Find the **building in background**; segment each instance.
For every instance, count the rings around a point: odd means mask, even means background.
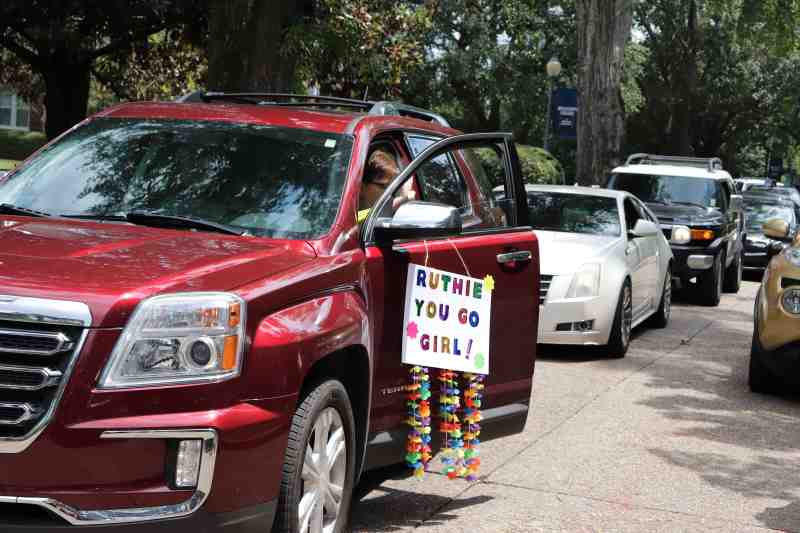
[[[43,131],[44,126],[43,111],[36,106],[31,106],[22,98],[11,90],[0,87],[0,129],[9,129],[27,131]]]

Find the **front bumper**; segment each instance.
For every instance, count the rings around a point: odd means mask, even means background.
[[[615,310],[615,301],[610,304],[601,297],[550,301],[540,306],[538,342],[542,344],[577,345],[591,346],[604,345],[608,343],[613,316],[609,317]],[[590,331],[558,331],[559,325],[578,323],[592,321],[593,325]]]
[[[714,261],[721,250],[721,246],[713,244],[707,247],[691,246],[681,246],[672,244],[671,247],[673,255],[673,262],[672,266],[673,276],[679,278],[685,282],[690,279],[706,273],[713,267]]]
[[[768,264],[757,300],[756,319],[756,328],[760,343],[763,349],[768,352],[775,352],[777,357],[794,358],[793,353],[800,353],[800,350],[784,350],[785,347],[800,343],[800,316],[793,315],[784,310],[781,303],[784,291],[789,287],[797,287],[794,281],[787,283],[783,279],[792,280],[800,280],[800,268],[794,267],[780,253]]]
[[[219,513],[210,513],[202,509],[186,517],[137,523],[104,524],[88,526],[56,524],[49,517],[39,513],[18,509],[16,515],[13,511],[3,512],[0,522],[0,528],[5,533],[68,533],[72,531],[135,533],[261,533],[269,530],[273,522],[277,506],[277,499],[263,504],[231,512]],[[40,508],[32,506],[31,510],[35,511]],[[4,504],[0,502],[0,510]]]

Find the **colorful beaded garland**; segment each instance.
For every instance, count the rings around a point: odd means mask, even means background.
[[[427,368],[415,366],[410,369],[411,383],[407,388],[408,394],[407,403],[409,417],[406,422],[411,428],[409,432],[405,457],[407,465],[414,470],[414,475],[419,478],[423,476],[431,457],[431,415],[429,399],[431,395],[430,386],[430,381]]]
[[[463,437],[464,445],[464,458],[467,480],[472,481],[477,480],[477,474],[480,464],[480,460],[478,451],[480,431],[482,394],[484,387],[484,376],[477,374],[464,374],[465,383],[464,400],[464,419],[465,429]]]

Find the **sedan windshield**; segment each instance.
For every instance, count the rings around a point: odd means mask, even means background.
[[[532,192],[528,191],[528,202],[532,228],[542,230],[611,236],[619,236],[621,232],[620,219],[616,200],[611,198],[562,193],[554,193],[542,191]]]
[[[304,239],[321,236],[331,228],[340,203],[352,146],[351,137],[301,129],[220,122],[106,118],[95,120],[71,133],[38,155],[19,171],[0,183],[0,203],[53,215],[111,219],[139,211],[174,217],[197,218],[259,236]]]
[[[627,191],[646,203],[695,205],[699,207],[720,209],[724,206],[722,187],[716,180],[678,176],[616,173],[611,175],[608,186],[610,189]]]
[[[777,205],[773,205],[765,203],[755,203],[747,202],[745,205],[745,217],[747,229],[752,231],[761,232],[764,224],[771,219],[780,219],[786,221],[790,226],[794,226],[796,222],[794,210],[787,206]]]

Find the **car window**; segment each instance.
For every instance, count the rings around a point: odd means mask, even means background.
[[[465,214],[469,211],[465,184],[450,154],[442,154],[428,161],[417,170],[416,175],[418,185],[420,189],[421,200],[431,202],[441,203],[459,208],[461,213]],[[429,146],[439,140],[438,138],[409,135],[408,142],[413,158],[417,156]]]
[[[613,173],[609,179],[607,188],[627,191],[646,203],[694,205],[700,207],[706,208],[725,209],[726,204],[721,184],[716,180],[682,176],[637,174],[629,173]]]
[[[120,215],[141,209],[174,216],[197,217],[242,229],[259,236],[303,239],[319,237],[329,231],[339,208],[353,144],[351,137],[303,129],[208,121],[101,118],[77,129],[33,158],[25,167],[0,183],[0,202],[60,215]]]
[[[619,236],[621,232],[617,199],[569,193],[560,193],[548,191],[528,191],[528,207],[530,215],[530,223],[533,228],[540,230],[611,236]]]
[[[642,218],[642,214],[634,203],[632,199],[626,198],[624,201],[624,207],[626,224],[626,228],[628,231],[632,231],[638,221]]]
[[[503,153],[500,149],[484,148],[473,149],[469,148],[459,151],[459,155],[464,162],[465,166],[476,186],[469,196],[469,201],[471,208],[470,227],[483,229],[508,227],[517,219],[515,215],[516,203],[505,177],[505,165]],[[493,170],[501,169],[499,176]]]
[[[745,218],[746,228],[751,231],[761,232],[764,224],[771,219],[780,219],[786,221],[791,227],[796,225],[795,211],[790,207],[783,205],[776,205],[768,203],[761,203],[747,202],[745,205]]]

